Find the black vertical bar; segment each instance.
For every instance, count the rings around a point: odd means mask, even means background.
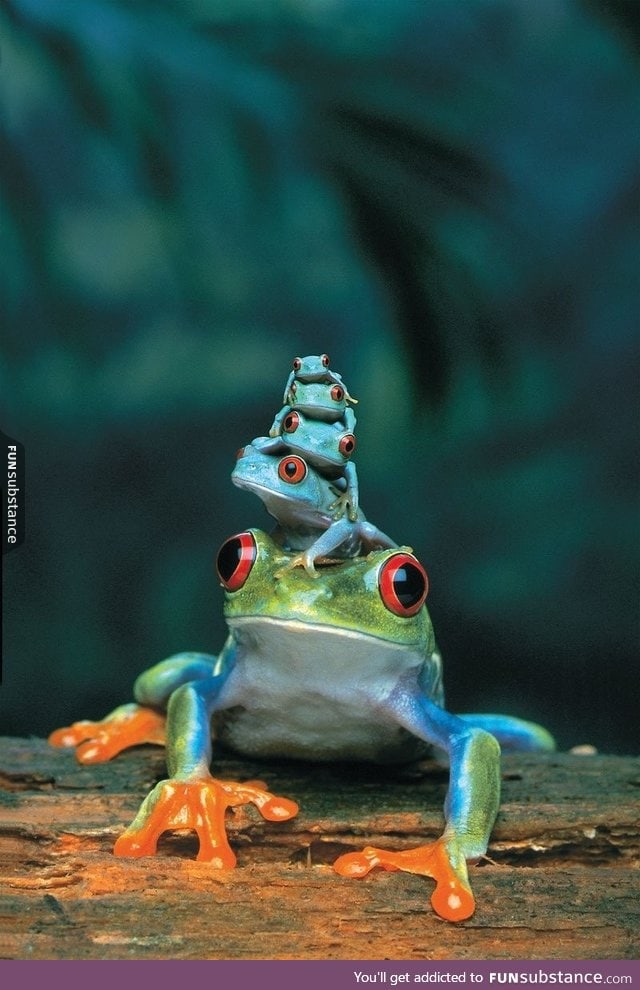
[[[3,672],[3,562],[4,554],[0,552],[0,685],[2,684]],[[4,490],[2,490],[2,497],[4,500]]]
[[[0,489],[1,504],[0,509],[0,517],[2,528],[0,555],[0,684],[2,683],[3,667],[3,560],[4,554],[16,549],[23,543],[25,534],[25,483],[26,479],[24,447],[17,441],[0,431],[0,442],[3,462],[0,471],[2,482]],[[9,515],[11,511],[11,522],[9,527]],[[8,459],[11,448],[11,460]]]

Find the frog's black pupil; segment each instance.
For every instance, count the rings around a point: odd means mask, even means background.
[[[284,466],[284,471],[288,477],[294,477],[297,472],[297,466],[295,462],[289,460]]]
[[[393,584],[396,595],[401,604],[406,608],[410,608],[418,602],[424,593],[425,589],[425,584],[424,577],[420,569],[409,562],[405,562],[395,573],[393,577]]]
[[[220,549],[217,560],[217,567],[222,580],[229,581],[235,572],[242,557],[243,549],[243,544],[238,536],[227,541]]]

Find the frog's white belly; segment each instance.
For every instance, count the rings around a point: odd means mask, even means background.
[[[355,759],[391,762],[415,758],[426,751],[426,745],[399,726],[386,702],[403,675],[417,678],[426,663],[437,664],[433,683],[440,684],[439,657],[429,658],[417,647],[397,645],[369,636],[346,630],[275,619],[240,619],[229,622],[237,644],[236,663],[220,695],[221,710],[214,719],[214,736],[224,744],[247,755],[276,756],[322,760]]]

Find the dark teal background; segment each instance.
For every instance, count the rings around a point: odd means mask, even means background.
[[[450,709],[507,711],[544,722],[564,747],[587,741],[608,752],[638,752],[638,588],[638,7],[634,4],[525,0],[270,2],[191,0],[156,2],[9,0],[0,9],[2,103],[0,173],[2,352],[0,394],[2,428],[25,445],[27,460],[27,540],[5,559],[4,680],[0,693],[1,731],[18,735],[41,734],[77,718],[98,717],[126,699],[137,672],[179,649],[219,650],[225,633],[212,559],[219,544],[236,530],[270,523],[259,501],[229,484],[236,448],[269,429],[294,355],[327,352],[359,402],[357,462],[364,510],[379,527],[415,549],[432,578],[429,606],[444,656]]]

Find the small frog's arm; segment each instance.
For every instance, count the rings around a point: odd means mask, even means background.
[[[359,490],[356,467],[354,463],[350,461],[345,466],[345,475],[347,483],[348,512],[348,516],[351,521],[356,521],[359,507]]]
[[[288,409],[288,399],[291,387],[295,380],[296,374],[295,370],[292,370],[289,375],[286,383],[283,395],[283,403],[287,404]]]
[[[474,914],[475,902],[468,879],[467,861],[476,860],[485,853],[499,805],[500,781],[500,747],[494,736],[445,711],[422,694],[414,696],[410,688],[403,690],[400,685],[388,700],[387,707],[398,722],[415,735],[448,753],[450,764],[450,784],[445,806],[446,829],[438,840],[416,848],[395,852],[369,847],[358,853],[351,853],[340,857],[335,864],[336,871],[344,876],[361,877],[377,866],[390,870],[400,870],[432,877],[437,882],[431,900],[435,912],[449,921],[462,921]]]
[[[256,437],[251,442],[251,446],[263,453],[279,453],[287,447],[280,433],[275,434],[270,431],[269,437]],[[273,425],[271,429],[273,430]]]
[[[241,783],[217,780],[210,774],[211,746],[211,717],[214,712],[222,708],[221,694],[233,662],[234,646],[230,638],[225,648],[226,656],[220,673],[184,684],[172,693],[169,701],[167,719],[167,762],[170,778],[158,783],[143,802],[135,819],[115,843],[114,852],[117,856],[140,857],[155,854],[159,837],[166,831],[177,829],[193,829],[198,835],[200,846],[197,860],[210,862],[217,868],[229,868],[235,866],[235,856],[228,843],[225,826],[226,808],[253,802],[265,819],[272,821],[284,821],[296,815],[299,808],[293,801],[272,795],[260,781]]]
[[[344,410],[343,419],[345,424],[346,430],[350,433],[354,433],[357,421],[353,410],[348,406]],[[358,401],[356,400],[350,400],[353,401]]]
[[[288,402],[276,415],[268,434],[270,438],[279,437],[282,433],[282,424],[285,417],[291,410],[291,406]],[[285,394],[285,401],[288,395]]]
[[[354,463],[349,461],[344,466],[344,475],[343,479],[338,479],[338,483],[342,485],[343,489],[332,504],[330,509],[334,510],[335,515],[343,515],[346,511],[348,518],[351,522],[355,522],[358,518],[359,506],[359,491],[356,467]]]
[[[367,553],[374,549],[390,549],[399,546],[390,537],[371,523],[361,518],[353,522],[344,516],[331,524],[326,531],[305,550],[298,554],[274,576],[281,577],[282,571],[302,565],[310,576],[318,577],[319,573],[315,568],[315,563],[319,558],[331,556],[334,552],[339,551],[341,557],[358,556],[364,549]]]

